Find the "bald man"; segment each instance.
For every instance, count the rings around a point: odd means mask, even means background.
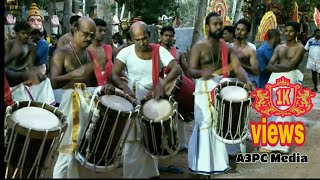
[[[121,89],[126,93],[140,100],[146,95],[152,93],[155,99],[160,99],[165,93],[165,87],[167,83],[169,83],[178,78],[178,76],[182,71],[179,65],[174,61],[174,57],[164,48],[159,45],[149,44],[148,27],[143,21],[137,21],[130,28],[132,39],[134,44],[122,49],[117,55],[112,70],[112,80],[117,87]],[[142,145],[141,140],[142,135],[141,132],[140,122],[136,120],[136,125],[129,129],[129,134],[126,140],[123,155],[124,153],[123,176],[125,178],[148,178],[160,176],[158,169],[158,162],[145,152],[144,146]],[[158,81],[159,74],[155,73],[153,74],[153,63],[156,59],[156,55],[159,59],[159,67],[154,67],[160,71],[162,67],[166,67],[170,69],[170,71],[163,81]],[[123,69],[126,69],[130,83],[124,83],[119,77]],[[155,48],[159,48],[159,55],[154,53]],[[135,83],[135,91],[132,91]]]
[[[56,49],[52,58],[51,70],[51,79],[53,89],[62,89],[62,97],[59,108],[68,118],[68,127],[62,140],[58,150],[59,152],[59,156],[55,165],[53,173],[53,178],[79,178],[79,175],[77,167],[77,162],[74,157],[75,150],[87,122],[91,97],[94,90],[97,89],[97,82],[94,74],[92,61],[86,49],[91,43],[95,35],[96,30],[96,26],[93,20],[87,17],[81,17],[75,24],[74,30],[72,33],[72,37],[71,41],[63,46]]]

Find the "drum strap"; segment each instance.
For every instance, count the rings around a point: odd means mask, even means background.
[[[111,72],[112,66],[113,66],[112,59],[112,48],[110,45],[104,44],[103,45],[103,46],[107,62],[105,67],[105,71],[103,75],[102,76],[102,72],[98,63],[98,61],[94,53],[89,48],[87,49],[88,53],[89,53],[94,65],[94,72],[97,80],[98,86],[103,86],[104,84],[109,82],[108,77]]]
[[[153,86],[154,90],[155,88],[158,84],[159,80],[159,76],[160,60],[159,52],[160,46],[161,45],[157,44],[150,43],[150,44],[152,51],[152,74]]]
[[[14,102],[12,98],[12,94],[11,93],[9,84],[7,80],[6,75],[4,75],[4,102],[6,106],[9,106],[13,104]]]
[[[171,52],[170,52],[173,57],[174,57],[176,62],[179,64],[181,64],[180,60],[177,59],[176,54],[177,50],[176,47],[173,46],[171,49]],[[160,77],[163,78],[165,73],[166,74],[167,74],[171,71],[167,68],[163,68],[160,73]]]
[[[178,64],[180,64],[180,61],[177,59],[176,54],[177,50],[176,47],[173,46],[171,49],[171,54],[175,59]]]
[[[221,56],[222,60],[222,69],[223,77],[226,78],[228,77],[228,48],[224,40],[220,39]]]

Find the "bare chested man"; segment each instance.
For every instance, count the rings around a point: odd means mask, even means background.
[[[235,40],[233,44],[235,49],[235,52],[238,57],[240,63],[247,73],[250,80],[254,83],[257,88],[258,86],[259,81],[258,77],[259,71],[258,66],[258,62],[256,54],[256,49],[254,45],[246,40],[247,39],[251,29],[251,24],[248,20],[244,19],[241,19],[236,23],[235,28]]]
[[[107,28],[107,24],[104,20],[100,19],[94,19],[97,28],[96,29],[95,37],[92,41],[92,43],[87,49],[91,57],[91,58],[94,62],[94,69],[98,83],[101,86],[109,82],[108,76],[110,75],[112,67],[112,47],[109,45],[103,43],[105,33],[106,33]]]
[[[5,44],[5,71],[7,74],[8,81],[11,87],[18,85],[18,84],[28,80],[29,76],[24,76],[31,73],[27,71],[35,68],[35,45],[29,41],[29,36],[31,29],[30,25],[25,22],[19,22],[15,24],[14,29],[16,33],[16,38],[12,40],[7,41]]]
[[[296,22],[287,22],[285,25],[284,32],[286,40],[286,43],[278,45],[274,52],[272,57],[268,65],[268,70],[272,72],[268,82],[269,83],[275,84],[277,79],[281,78],[283,76],[289,79],[292,84],[302,83],[303,78],[303,74],[297,69],[299,65],[303,59],[304,51],[304,46],[297,42],[297,38],[300,28],[300,24]],[[260,148],[260,152],[264,152],[279,151],[283,153],[288,153],[290,146],[282,146],[278,143],[275,147],[269,146],[263,146]],[[290,122],[294,120],[294,116],[287,116],[283,118],[279,116],[272,116],[268,118],[268,123],[273,121],[274,122]],[[290,102],[293,102],[293,93],[291,90],[290,95]],[[277,87],[273,91],[274,99],[276,99],[276,93]],[[287,106],[278,106],[279,109],[287,109]]]
[[[75,23],[74,32],[72,32],[73,38],[70,42],[61,47],[56,49],[52,58],[51,70],[51,74],[52,86],[54,89],[61,88],[63,89],[74,88],[74,83],[79,82],[86,84],[87,87],[96,87],[96,81],[95,77],[93,73],[93,65],[91,61],[90,57],[86,49],[91,43],[91,42],[95,36],[96,26],[92,19],[91,19],[85,17],[81,18]]]
[[[87,17],[81,17],[75,24],[74,29],[72,32],[73,37],[69,43],[56,49],[52,58],[51,71],[52,85],[54,89],[62,88],[62,97],[59,108],[68,118],[68,127],[59,147],[59,156],[55,165],[53,173],[53,178],[79,178],[79,173],[77,167],[77,162],[74,155],[78,141],[78,138],[84,130],[88,117],[91,94],[97,87],[97,83],[93,69],[93,64],[86,49],[91,43],[95,35],[96,30],[96,26],[93,20]]]
[[[194,96],[195,94],[195,103],[194,107],[195,125],[189,142],[188,153],[188,166],[192,173],[209,175],[230,170],[227,151],[224,143],[216,139],[212,129],[212,121],[215,121],[214,109],[211,103],[211,98],[210,93],[218,84],[220,79],[215,75],[222,75],[222,52],[227,52],[225,61],[228,61],[229,70],[233,70],[234,72],[240,80],[247,84],[250,90],[254,88],[254,87],[241,66],[237,57],[231,46],[227,45],[223,40],[220,40],[223,34],[223,21],[221,16],[217,12],[212,12],[207,15],[205,22],[208,33],[208,37],[204,40],[198,42],[191,48],[190,66],[192,73],[197,75],[192,78],[196,79]]]
[[[41,73],[40,69],[36,67],[36,57],[35,45],[29,42],[29,36],[31,29],[30,25],[25,22],[19,22],[15,24],[14,29],[16,33],[16,38],[5,43],[5,71],[8,81],[10,87],[12,87],[12,95],[14,101],[23,101],[32,100],[40,102],[44,102],[49,104],[54,103],[54,99],[53,92],[50,81],[46,76]]]

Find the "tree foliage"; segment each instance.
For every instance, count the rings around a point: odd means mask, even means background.
[[[130,15],[133,17],[141,16],[144,22],[148,24],[158,23],[157,22],[159,17],[163,15],[172,16],[177,8],[177,4],[175,0],[160,0],[162,1],[156,0],[116,0],[116,1],[120,6],[124,3],[129,7],[129,11],[133,14]]]

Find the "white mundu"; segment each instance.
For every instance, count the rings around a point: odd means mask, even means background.
[[[129,130],[128,135],[123,151],[124,158],[123,169],[123,178],[148,178],[152,177],[159,176],[158,165],[158,160],[152,158],[150,154],[147,154],[145,149],[141,142],[142,135],[139,121],[135,120],[135,125]],[[135,90],[137,100],[140,100],[148,93],[153,91],[152,74],[152,60],[145,60],[141,59],[136,55],[135,50],[135,45],[133,44],[121,50],[118,54],[116,58],[125,64],[126,72],[128,76],[129,80],[128,86],[131,90]],[[164,48],[160,46],[159,54],[160,52],[160,62],[159,73],[161,68],[166,66],[174,59],[172,55]]]
[[[195,123],[193,131],[189,142],[188,153],[188,165],[191,172],[198,174],[212,174],[224,172],[229,169],[229,161],[227,152],[226,147],[224,143],[218,140],[214,134],[213,121],[217,120],[217,112],[211,103],[211,98],[210,93],[212,89],[216,87],[221,79],[221,77],[217,77],[206,81],[202,79],[197,79],[195,82],[195,90],[194,94],[195,98],[194,113]]]
[[[50,79],[48,78],[47,78],[39,84],[30,86],[31,87],[25,86],[27,85],[20,84],[14,87],[10,88],[12,93],[12,97],[14,101],[35,101],[43,103],[46,103],[51,105],[55,104],[55,98],[54,93],[52,88]]]
[[[77,161],[75,158],[75,146],[80,143],[80,139],[82,134],[85,130],[85,126],[88,121],[88,117],[90,109],[90,104],[93,92],[97,92],[101,87],[90,87],[86,88],[85,85],[80,86],[80,84],[74,89],[63,89],[61,102],[59,108],[67,117],[68,125],[67,129],[59,147],[59,155],[53,171],[53,178],[79,178],[79,173],[77,165]]]

